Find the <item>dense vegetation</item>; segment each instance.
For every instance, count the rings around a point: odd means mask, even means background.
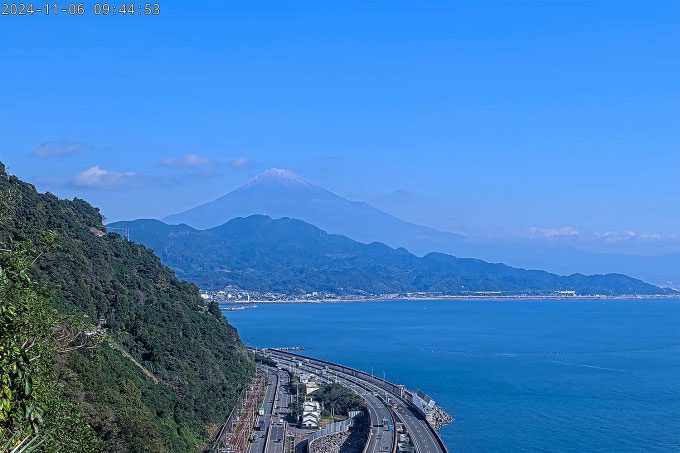
[[[322,416],[328,416],[332,414],[339,415],[348,416],[350,411],[361,410],[365,407],[361,397],[348,388],[340,384],[334,383],[330,384],[322,384],[319,389],[312,393],[314,398],[322,403]]]
[[[297,375],[292,375],[290,385],[290,392],[294,397],[289,404],[289,408],[294,416],[298,417],[302,416],[303,406],[305,398],[311,398],[321,403],[323,417],[328,417],[332,415],[339,416],[348,416],[350,411],[360,410],[364,410],[364,403],[361,397],[347,387],[337,383],[322,383],[319,388],[310,394],[305,395],[302,387],[299,383],[299,379]]]
[[[87,452],[99,450],[102,446],[92,429],[88,424],[81,409],[67,397],[58,384],[54,364],[54,356],[73,348],[93,347],[97,342],[77,339],[70,335],[67,327],[74,327],[65,318],[59,326],[57,314],[51,307],[42,287],[35,282],[29,272],[34,262],[40,258],[40,251],[54,239],[54,235],[48,233],[39,246],[27,241],[13,244],[11,249],[3,244],[0,249],[0,451],[28,451],[40,448],[50,451],[72,451]],[[6,218],[4,209],[0,209],[0,225]],[[0,192],[0,203],[8,201]]]
[[[207,442],[207,426],[223,422],[255,367],[233,328],[225,321],[216,304],[203,302],[195,285],[181,281],[148,249],[114,234],[105,234],[102,215],[83,200],[62,201],[50,194],[39,194],[32,186],[6,174],[4,166],[0,163],[0,180],[2,271],[0,282],[0,311],[3,385],[11,390],[6,412],[0,412],[0,439],[34,434],[42,440],[41,448],[50,451],[196,451]],[[42,352],[37,360],[30,361],[39,348]],[[12,371],[22,368],[21,377]],[[36,338],[35,345],[25,339]]]
[[[380,243],[363,244],[339,235],[332,235],[302,221],[286,218],[274,220],[266,216],[256,215],[245,218],[236,218],[221,226],[207,230],[196,230],[186,225],[168,225],[156,220],[141,220],[112,224],[117,228],[129,229],[130,237],[154,249],[166,264],[176,270],[178,275],[207,289],[221,289],[228,285],[250,290],[297,294],[315,291],[339,294],[430,292],[461,294],[477,291],[502,291],[516,293],[543,293],[561,290],[574,290],[581,294],[659,294],[667,291],[635,279],[619,274],[587,276],[579,274],[560,276],[542,271],[532,271],[471,259],[463,259],[439,253],[431,253],[420,258],[403,249],[394,249]]]

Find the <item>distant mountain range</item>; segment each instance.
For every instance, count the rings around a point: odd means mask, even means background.
[[[382,211],[366,203],[350,201],[327,190],[311,184],[289,171],[280,169],[271,169],[259,175],[235,190],[213,201],[162,219],[167,224],[186,224],[198,229],[204,229],[219,226],[236,217],[245,217],[255,214],[267,215],[273,218],[290,217],[308,222],[330,233],[341,234],[363,243],[380,242],[396,247],[403,246],[415,253],[448,250],[453,244],[463,244],[463,236],[409,223]]]
[[[421,258],[402,248],[395,249],[378,242],[364,244],[340,235],[333,235],[303,221],[287,218],[274,220],[267,216],[255,215],[245,218],[237,218],[215,228],[198,230],[186,225],[169,225],[157,220],[141,220],[113,223],[110,227],[129,231],[130,239],[146,245],[154,250],[165,264],[174,269],[180,277],[194,282],[205,289],[221,289],[230,284],[244,289],[294,294],[316,291],[331,292],[339,295],[395,293],[426,291],[462,294],[479,291],[498,291],[533,294],[550,293],[561,290],[574,290],[581,294],[661,294],[670,292],[636,279],[617,274],[587,276],[579,274],[560,276],[546,272],[513,268],[502,264],[493,264],[475,259],[458,258],[440,253],[430,253]]]
[[[612,272],[626,274],[653,284],[657,286],[680,289],[680,253],[673,253],[657,256],[644,256],[622,253],[610,253],[586,251],[564,246],[550,246],[543,244],[531,244],[529,240],[524,242],[505,244],[497,242],[490,244],[480,244],[475,248],[475,252],[472,256],[487,260],[500,260],[513,266],[525,268],[542,269],[562,275],[578,272],[588,274],[608,273]]]
[[[392,247],[402,247],[419,256],[432,252],[440,252],[462,257],[472,257],[532,269],[542,269],[561,274],[582,273],[624,273],[657,285],[680,288],[680,253],[654,257],[589,252],[562,246],[552,247],[527,241],[515,243],[501,241],[491,242],[409,223],[365,203],[348,200],[320,187],[313,185],[287,170],[271,169],[259,175],[235,190],[213,201],[162,219],[167,224],[185,224],[198,229],[212,228],[223,224],[233,218],[261,214],[275,218],[288,217],[303,220],[331,233],[344,235],[362,243],[381,242]]]

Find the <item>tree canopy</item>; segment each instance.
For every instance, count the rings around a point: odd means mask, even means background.
[[[0,422],[4,437],[39,436],[45,451],[196,451],[207,442],[207,426],[223,422],[255,368],[233,327],[227,323],[216,305],[202,300],[195,285],[181,281],[146,247],[129,242],[118,235],[106,234],[99,211],[81,199],[61,200],[51,194],[39,194],[32,186],[8,174],[0,162],[0,244],[1,252],[0,297],[3,396]],[[59,444],[60,438],[80,442],[78,449]],[[63,428],[68,425],[80,431],[64,435]]]

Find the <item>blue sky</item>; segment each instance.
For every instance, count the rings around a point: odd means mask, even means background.
[[[529,236],[626,240],[631,237],[677,248],[680,222],[680,57],[680,2],[517,1],[479,2],[283,2],[231,1],[191,2],[163,1],[158,17],[0,17],[0,157],[17,175],[63,197],[80,196],[101,207],[109,219],[163,216],[215,198],[269,167],[283,167],[346,197],[373,203],[408,220],[473,235],[510,237]]]

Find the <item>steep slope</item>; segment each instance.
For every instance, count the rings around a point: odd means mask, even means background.
[[[382,242],[392,246],[404,246],[417,252],[448,249],[462,240],[461,236],[409,223],[388,214],[366,203],[350,201],[322,188],[313,185],[286,170],[272,169],[261,174],[235,190],[213,201],[181,213],[165,217],[163,221],[169,224],[185,224],[201,229],[216,227],[236,217],[244,217],[255,214],[267,215],[273,218],[288,217],[299,219],[315,225],[331,233],[342,234],[360,242]]]
[[[294,294],[312,291],[326,291],[338,294],[381,293],[432,291],[460,294],[476,291],[503,291],[515,293],[541,293],[575,289],[579,294],[660,294],[665,291],[630,277],[616,274],[589,276],[580,275],[560,276],[541,271],[530,271],[472,259],[463,259],[439,253],[432,253],[420,258],[403,249],[393,249],[381,243],[363,244],[340,235],[331,235],[314,226],[299,220],[286,218],[274,220],[266,216],[255,215],[245,218],[236,218],[219,227],[206,230],[196,230],[180,226],[169,227],[161,222],[148,220],[114,223],[115,228],[127,228],[132,238],[145,242],[154,248],[164,262],[176,270],[181,276],[206,288],[218,289],[230,284],[246,289]]]
[[[4,166],[0,163],[0,193],[6,195],[8,216],[0,235],[0,243],[9,244],[29,240],[37,244],[45,231],[54,231],[58,238],[58,247],[48,250],[36,262],[35,278],[49,286],[52,302],[64,319],[85,325],[86,336],[96,333],[96,347],[75,349],[58,355],[56,364],[65,393],[81,406],[107,451],[197,451],[207,440],[206,426],[223,422],[253,370],[253,366],[234,328],[227,323],[216,305],[204,303],[193,284],[181,281],[146,247],[129,242],[117,234],[105,234],[101,214],[83,200],[61,200],[50,194],[39,194],[32,186],[6,174]]]

